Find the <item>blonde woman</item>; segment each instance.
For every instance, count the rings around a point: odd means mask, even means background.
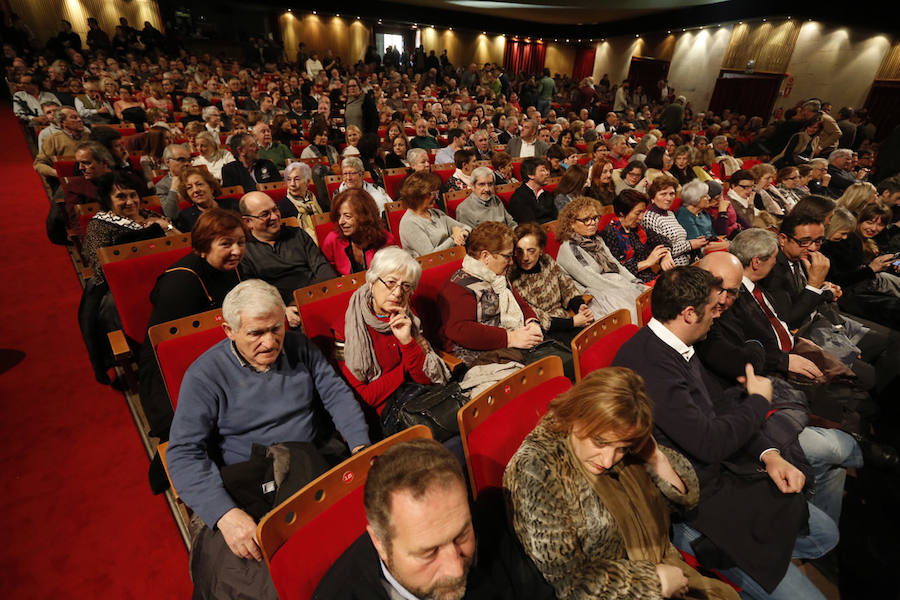
[[[851,212],[854,216],[858,216],[863,208],[868,204],[874,201],[877,195],[877,190],[873,184],[866,182],[861,182],[850,185],[842,195],[836,202],[838,206],[846,209]]]
[[[222,168],[224,165],[235,161],[234,156],[228,151],[219,147],[217,136],[207,131],[201,131],[196,135],[195,140],[196,147],[200,155],[194,158],[192,164],[195,166],[205,166],[212,175],[221,183],[222,177]]]

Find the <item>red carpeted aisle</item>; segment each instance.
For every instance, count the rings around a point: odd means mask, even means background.
[[[3,208],[0,229],[5,251],[0,263],[0,463],[2,468],[0,506],[0,598],[186,598],[190,596],[187,555],[164,498],[151,495],[146,479],[148,461],[122,393],[95,383],[75,319],[81,290],[66,249],[49,243],[43,227],[49,204],[40,181],[31,166],[30,154],[8,103],[0,103],[0,156],[0,202]],[[22,353],[25,357],[11,369],[6,367]]]

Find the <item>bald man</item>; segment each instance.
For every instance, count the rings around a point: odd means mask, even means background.
[[[275,286],[281,294],[287,306],[287,317],[292,327],[299,325],[299,314],[293,298],[293,290],[337,277],[337,273],[304,229],[282,225],[281,214],[275,201],[265,193],[255,191],[246,194],[240,200],[239,209],[250,231],[245,254],[241,265],[246,278],[259,278]]]

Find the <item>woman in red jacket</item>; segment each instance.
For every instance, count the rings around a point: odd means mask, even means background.
[[[441,334],[447,348],[471,367],[479,359],[480,355],[488,351],[508,348],[531,349],[543,340],[540,323],[534,311],[509,284],[507,273],[514,259],[514,232],[504,224],[490,221],[478,225],[470,234],[467,243],[467,255],[463,258],[462,268],[455,272],[439,291],[438,302],[442,323]]]
[[[335,332],[337,356],[343,374],[365,404],[374,408],[379,415],[383,413],[390,397],[404,382],[411,381],[421,384],[446,383],[450,376],[448,368],[422,335],[420,319],[410,310],[409,299],[421,276],[421,265],[401,248],[394,246],[381,249],[374,256],[366,273],[366,283],[352,295],[343,323],[338,325]]]
[[[368,193],[361,189],[351,188],[340,193],[333,199],[330,217],[336,228],[326,236],[321,246],[321,251],[341,276],[368,269],[375,253],[382,248],[389,245],[396,245],[394,238],[383,226],[376,203]]]

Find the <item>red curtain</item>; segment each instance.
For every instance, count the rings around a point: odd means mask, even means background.
[[[543,43],[512,40],[507,40],[504,53],[504,69],[509,72],[514,73],[541,73],[544,67],[546,52],[546,47]]]
[[[596,50],[594,46],[589,48],[578,48],[576,52],[572,77],[575,81],[579,81],[584,78],[592,75],[593,72]]]

